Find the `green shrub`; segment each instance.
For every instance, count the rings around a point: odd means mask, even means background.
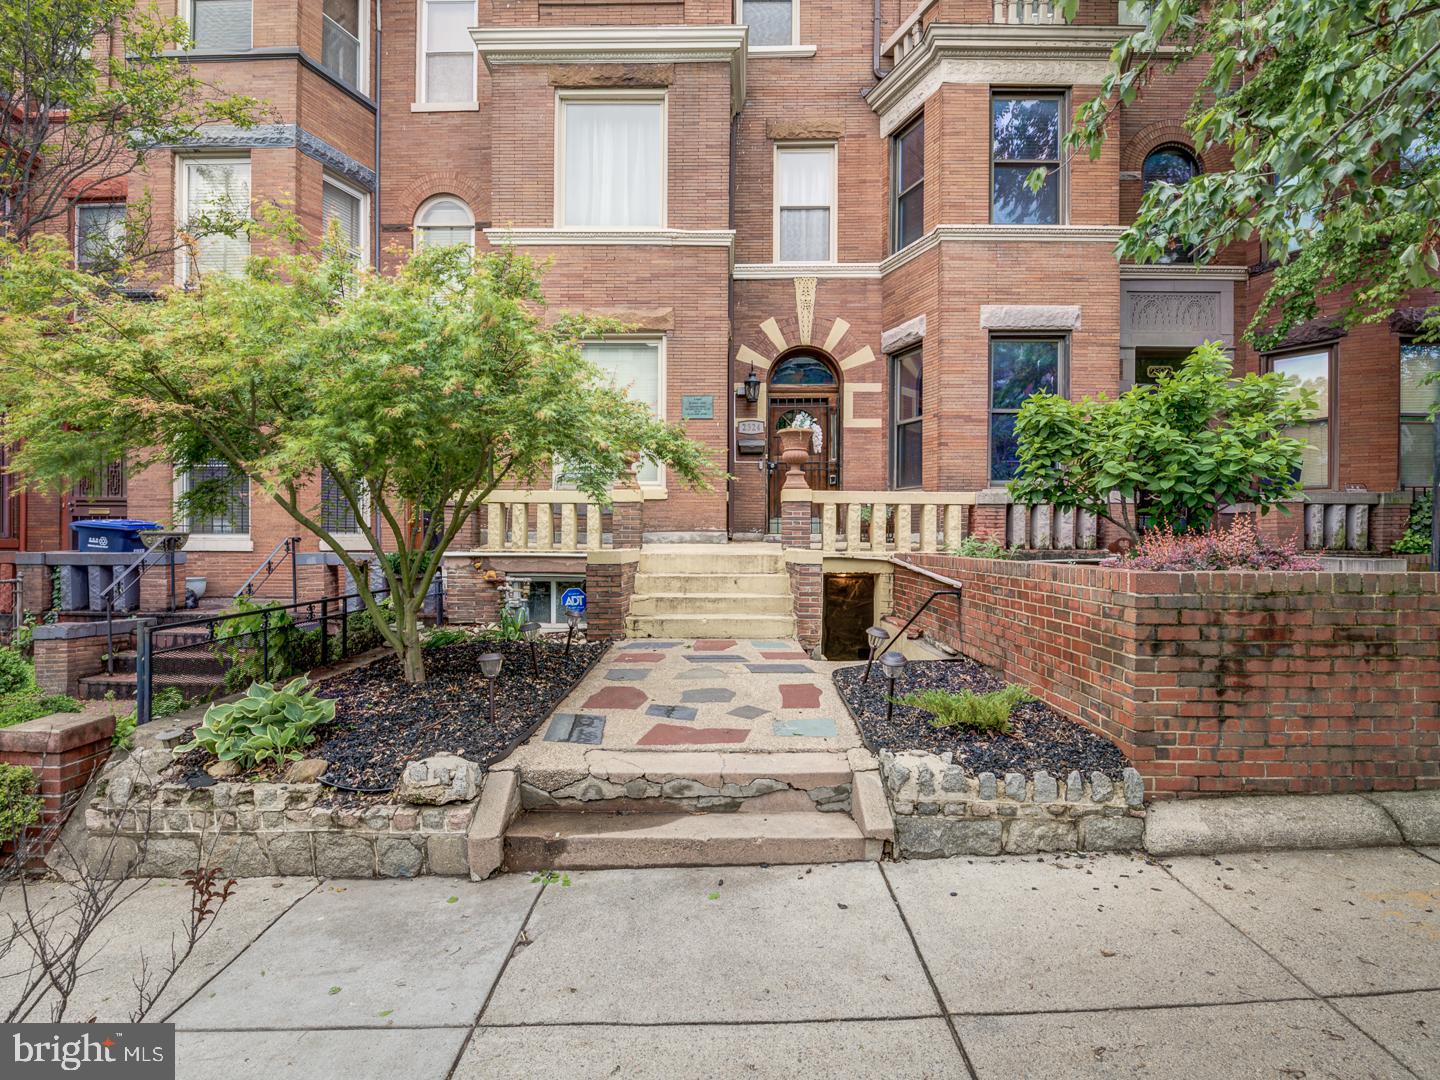
[[[304,756],[300,750],[315,741],[315,727],[334,719],[336,702],[306,692],[307,680],[302,675],[278,690],[271,684],[253,683],[240,701],[211,705],[201,725],[195,729],[193,741],[176,748],[177,755],[200,747],[221,761],[235,761],[244,771],[269,761],[297,760]]]
[[[1012,685],[995,692],[980,694],[967,690],[952,692],[936,689],[913,692],[895,700],[899,704],[915,707],[932,714],[930,725],[937,728],[961,726],[983,731],[1009,733],[1012,727],[1010,717],[1014,707],[1037,699],[1023,687]]]
[[[0,699],[25,691],[33,689],[35,684],[33,667],[16,649],[0,646]]]
[[[481,640],[493,642],[519,641],[523,639],[522,627],[528,616],[522,613],[512,613],[509,609],[501,607],[499,622],[483,628],[478,635]]]
[[[64,694],[44,694],[34,689],[0,699],[0,728],[5,728],[55,713],[75,713],[81,710],[81,702]]]
[[[1433,511],[1433,494],[1428,490],[1415,497],[1407,523],[1406,531],[1394,545],[1392,550],[1396,553],[1429,554],[1431,545],[1431,534]]]
[[[0,844],[13,839],[25,828],[37,822],[40,817],[42,802],[38,794],[38,782],[34,772],[28,767],[0,763]]]
[[[422,642],[422,648],[427,649],[439,648],[469,641],[471,636],[464,630],[447,628],[432,631]]]
[[[957,544],[948,549],[949,554],[965,557],[982,558],[1013,558],[1019,548],[1013,547],[1007,548],[992,538],[971,535],[965,537]]]

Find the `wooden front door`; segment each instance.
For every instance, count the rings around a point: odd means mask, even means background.
[[[67,502],[66,543],[73,542],[73,536],[68,529],[68,522],[96,518],[126,518],[128,501],[125,470],[123,460],[116,460],[108,463],[93,475],[76,483],[72,488]]]
[[[777,432],[782,428],[803,427],[812,429],[809,459],[804,467],[807,483],[811,490],[829,490],[841,487],[840,415],[838,394],[833,391],[798,394],[779,394],[773,386],[767,404],[768,433],[768,530],[773,533],[780,530],[780,490],[786,471],[781,459]]]

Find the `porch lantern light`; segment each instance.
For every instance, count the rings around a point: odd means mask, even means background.
[[[524,640],[528,643],[532,662],[532,673],[538,675],[538,663],[536,642],[541,630],[541,624],[536,621],[530,621],[523,624],[521,629]]]
[[[906,658],[900,653],[896,651],[888,651],[879,657],[882,670],[888,684],[886,720],[888,724],[893,718],[894,697],[896,682],[906,663]]]
[[[743,393],[746,401],[751,404],[755,404],[758,400],[759,390],[761,381],[752,366],[743,383]]]
[[[881,649],[888,639],[889,635],[887,631],[881,627],[873,626],[865,631],[868,647],[866,668],[862,680],[862,684],[868,683],[868,679],[872,665],[879,649]]]
[[[498,653],[486,653],[479,656],[479,665],[482,676],[486,679],[488,690],[488,719],[492,724],[495,718],[495,682],[501,672],[503,664],[503,656]]]
[[[568,627],[564,656],[568,659],[573,638],[578,628],[581,617],[581,612],[573,610],[566,610],[566,616]]]

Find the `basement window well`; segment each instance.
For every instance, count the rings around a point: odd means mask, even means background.
[[[865,632],[867,628],[875,623],[875,599],[876,577],[873,573],[830,573],[823,577],[823,623],[822,654],[826,660],[843,661],[865,660],[868,646]]]

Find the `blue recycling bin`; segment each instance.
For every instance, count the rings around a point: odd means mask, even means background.
[[[141,536],[142,532],[160,528],[159,523],[147,520],[129,519],[88,519],[71,523],[71,528],[75,536],[76,549],[81,551],[113,553],[140,552],[146,548]]]

